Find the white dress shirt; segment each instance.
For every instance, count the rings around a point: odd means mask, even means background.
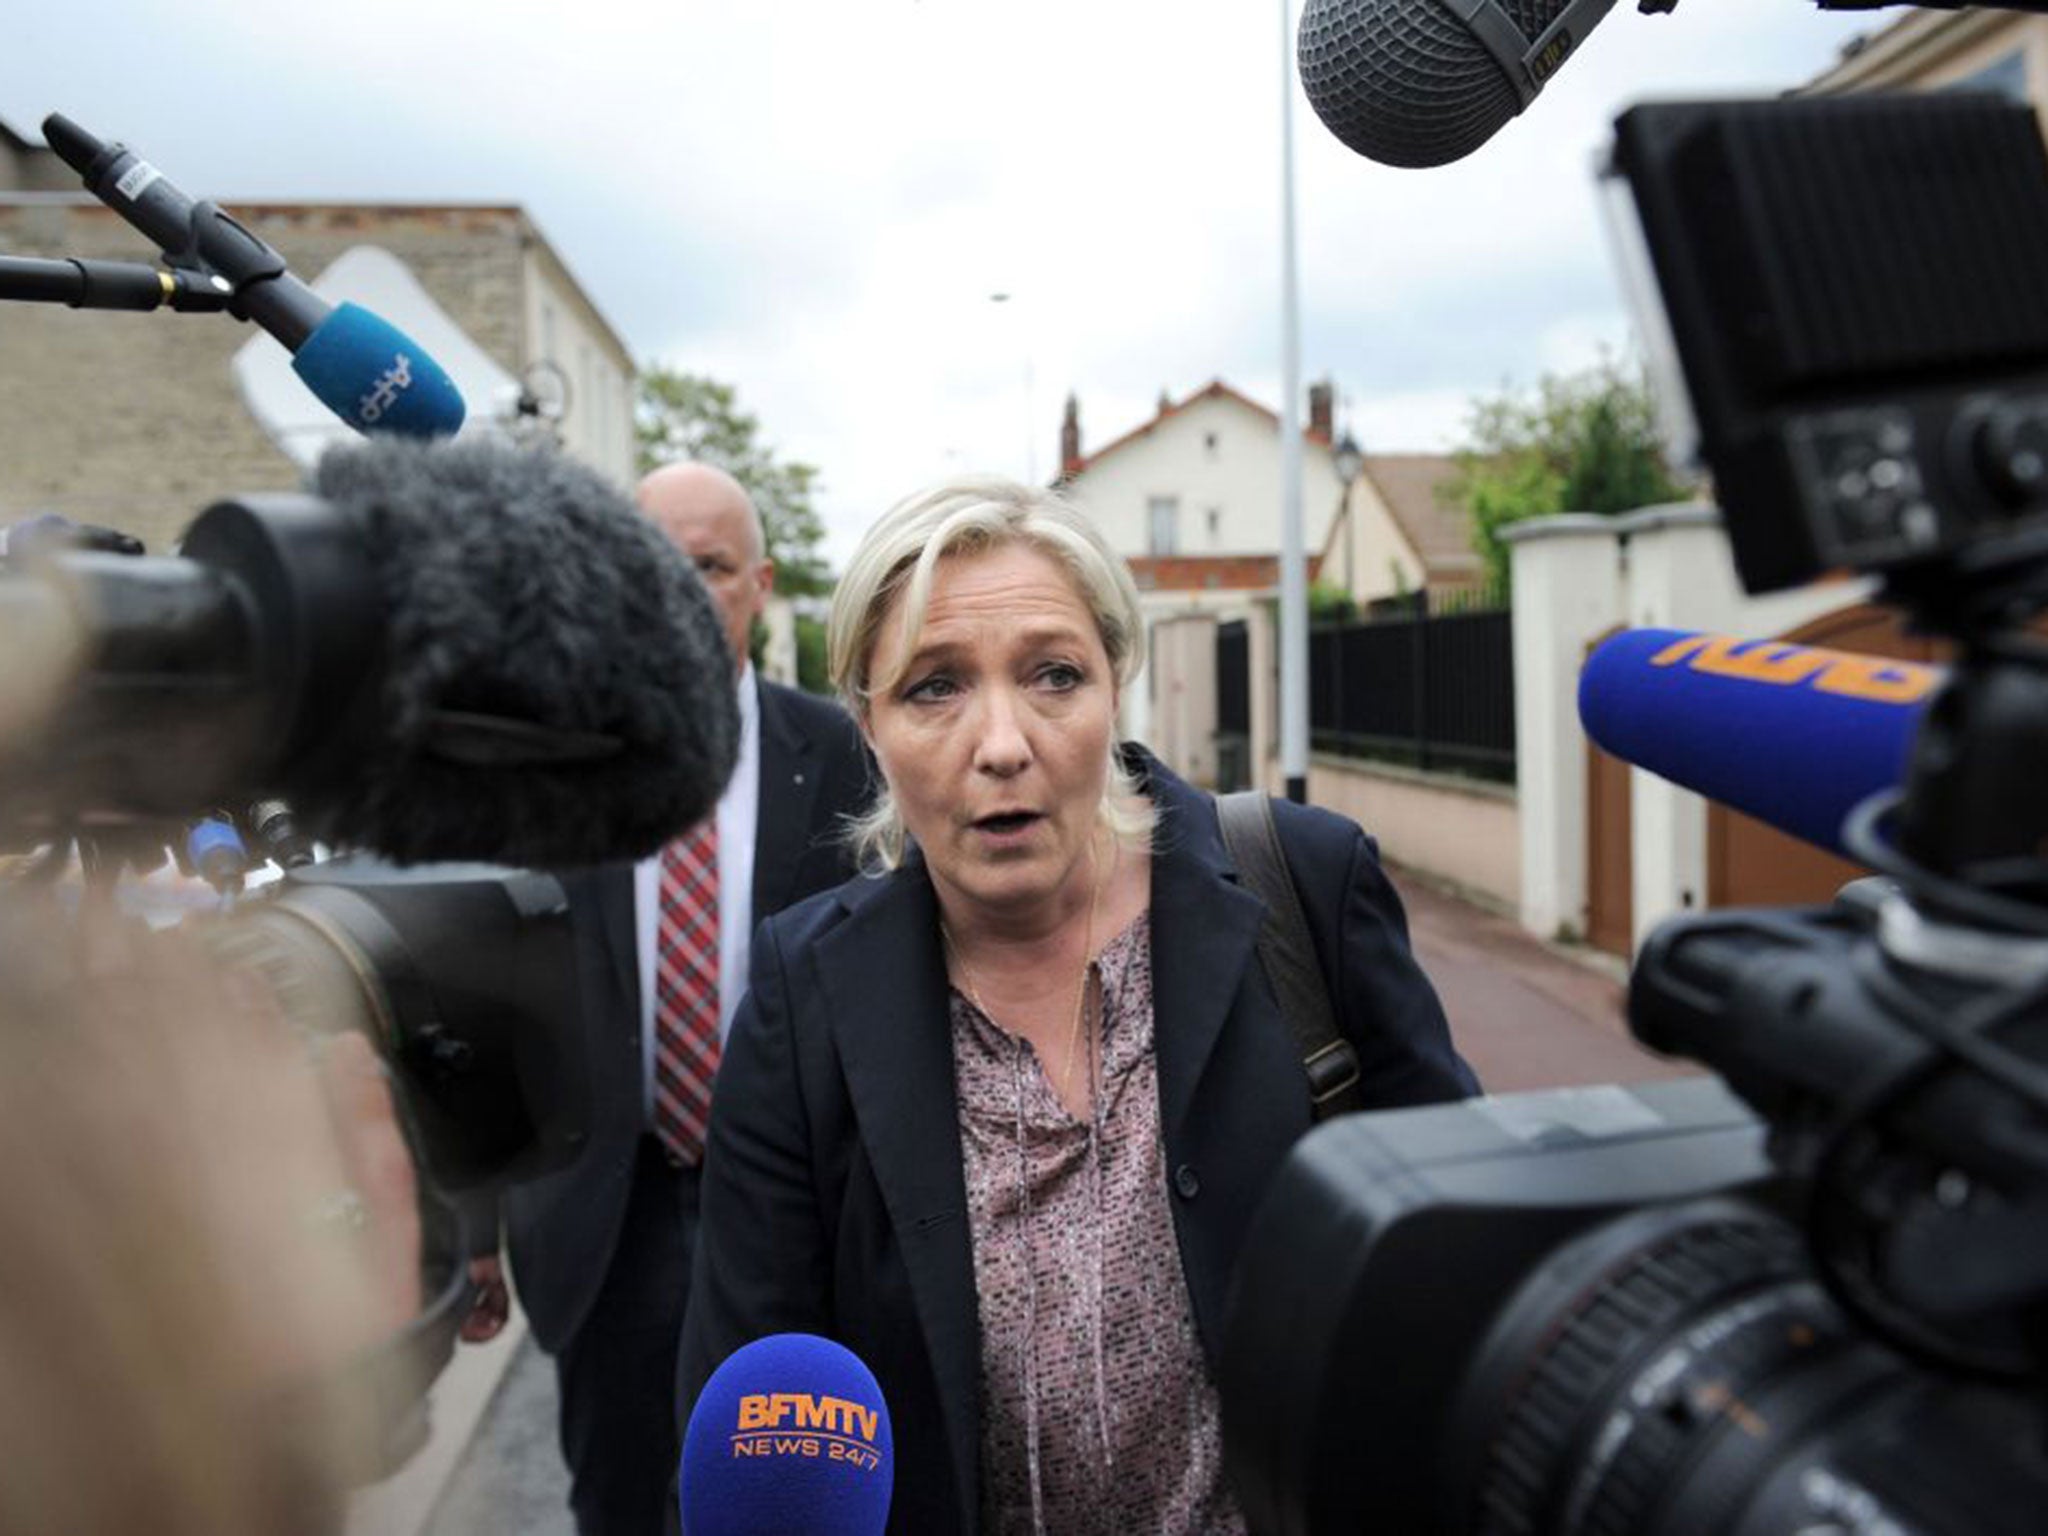
[[[717,864],[719,928],[719,1033],[723,1043],[745,989],[749,960],[754,866],[760,792],[760,739],[759,694],[750,660],[740,672],[737,695],[740,721],[739,749],[732,776],[717,806]],[[638,862],[634,871],[635,925],[641,1008],[642,1109],[644,1123],[652,1127],[655,1032],[655,961],[659,902],[660,854]]]

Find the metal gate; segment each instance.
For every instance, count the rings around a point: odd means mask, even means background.
[[[1216,789],[1225,793],[1251,787],[1249,631],[1245,620],[1219,622],[1216,629],[1217,726],[1216,731]]]

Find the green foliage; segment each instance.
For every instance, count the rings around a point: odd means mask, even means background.
[[[1488,584],[1504,592],[1508,587],[1509,557],[1500,533],[1517,521],[1564,512],[1619,513],[1685,498],[1689,493],[1666,466],[1657,440],[1653,400],[1641,375],[1611,358],[1576,375],[1544,375],[1533,392],[1511,389],[1473,401],[1467,423],[1468,447],[1457,454],[1459,470],[1448,492],[1471,514],[1475,549],[1485,562]]]
[[[1340,585],[1318,581],[1310,585],[1307,595],[1310,623],[1347,622],[1356,617],[1356,604],[1348,592]]]
[[[1487,584],[1505,590],[1509,583],[1509,548],[1500,536],[1504,529],[1517,522],[1562,511],[1562,477],[1535,453],[1501,455],[1495,462],[1461,466],[1458,487],[1472,519],[1472,537],[1485,566]]]
[[[818,470],[807,463],[780,460],[761,440],[758,419],[740,408],[734,387],[703,377],[652,364],[641,374],[636,416],[639,468],[643,474],[663,464],[685,460],[709,463],[726,470],[747,488],[762,519],[769,557],[776,562],[776,591],[786,594],[816,594],[830,591],[833,579],[819,552],[825,536],[824,524],[810,502]]]
[[[798,613],[794,622],[797,679],[799,686],[812,693],[827,694],[831,693],[826,640],[827,629],[824,620]]]

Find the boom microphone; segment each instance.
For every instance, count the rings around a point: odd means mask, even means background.
[[[732,1353],[707,1380],[688,1419],[678,1476],[683,1536],[880,1536],[887,1524],[893,1481],[893,1446],[887,1406],[872,1371],[855,1354],[831,1340],[809,1334],[789,1333],[764,1336]]]
[[[229,313],[257,324],[288,348],[294,370],[322,403],[357,431],[425,437],[453,436],[464,420],[465,406],[452,380],[418,345],[383,319],[351,302],[332,307],[292,274],[280,254],[211,202],[194,202],[149,163],[121,144],[106,144],[61,114],[50,114],[41,126],[49,147],[83,178],[86,188],[158,246],[174,273],[195,273],[227,285]]]
[[[1589,737],[1610,754],[1851,860],[1840,837],[1848,815],[1863,799],[1901,783],[1921,714],[1946,675],[1942,668],[1767,640],[1754,642],[1670,628],[1623,631],[1601,645],[1588,660],[1579,683],[1579,714]]]
[[[1450,163],[1477,148],[1530,103],[1615,0],[1307,0],[1297,34],[1297,60],[1303,88],[1318,117],[1349,149],[1388,166],[1419,169]]]
[[[433,445],[386,439],[331,450],[317,471],[319,495],[252,495],[215,504],[192,525],[176,558],[61,551],[0,582],[0,647],[11,656],[76,650],[83,665],[43,718],[0,739],[0,838],[45,835],[95,821],[174,818],[273,795],[290,802],[310,837],[374,850],[397,862],[469,860],[553,868],[644,856],[715,806],[736,756],[737,712],[730,661],[712,604],[686,559],[595,473],[555,454],[482,442]]]

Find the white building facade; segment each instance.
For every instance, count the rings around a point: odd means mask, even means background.
[[[1125,696],[1121,728],[1126,736],[1149,743],[1174,768],[1199,783],[1215,782],[1215,653],[1217,626],[1243,623],[1249,632],[1250,762],[1263,765],[1270,752],[1273,690],[1272,603],[1277,594],[1282,464],[1278,414],[1217,379],[1178,403],[1163,397],[1155,417],[1088,454],[1082,453],[1077,404],[1070,398],[1062,434],[1061,490],[1095,519],[1113,549],[1132,564],[1154,660]],[[1321,550],[1344,491],[1332,461],[1330,385],[1312,386],[1303,445],[1302,484],[1305,547]]]

